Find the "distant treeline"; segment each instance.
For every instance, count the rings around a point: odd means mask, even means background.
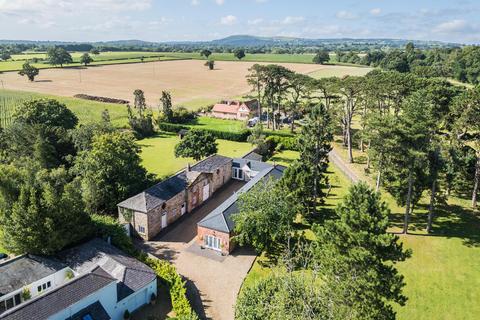
[[[367,65],[375,67],[380,67],[386,70],[392,70],[404,73],[410,72],[418,76],[427,78],[440,77],[444,77],[453,78],[459,81],[474,84],[480,84],[480,46],[466,46],[462,48],[439,48],[427,50],[421,50],[414,47],[413,44],[407,44],[406,48],[386,51],[376,50],[370,51],[363,55],[353,52],[345,53],[341,52],[337,52],[337,61],[347,63]]]

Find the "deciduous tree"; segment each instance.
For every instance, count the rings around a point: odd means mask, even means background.
[[[62,68],[64,64],[68,64],[73,62],[72,56],[62,47],[52,47],[48,49],[47,54],[47,58],[50,64],[54,66],[60,65]]]
[[[218,149],[215,137],[210,133],[206,131],[202,130],[195,129],[191,129],[184,137],[175,147],[175,157],[190,157],[197,161],[203,158],[211,155],[216,153]]]
[[[22,76],[27,76],[28,80],[32,82],[33,82],[35,78],[39,73],[39,69],[31,65],[30,64],[29,62],[25,62],[22,66],[22,69],[17,73]]]
[[[86,66],[92,62],[93,62],[93,60],[89,54],[88,53],[84,53],[80,58],[80,62],[82,65],[83,63],[85,67]]]
[[[140,152],[140,148],[131,134],[118,132],[113,132],[94,136],[90,149],[80,152],[75,161],[74,171],[81,178],[82,194],[87,212],[91,214],[95,213],[106,214],[115,214],[117,203],[141,191],[149,182],[146,170],[141,164]]]

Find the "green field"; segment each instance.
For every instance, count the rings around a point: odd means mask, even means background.
[[[398,319],[404,320],[429,318],[446,320],[469,319],[477,319],[480,312],[480,248],[480,218],[468,209],[468,200],[452,197],[446,205],[438,208],[434,224],[434,233],[430,235],[425,234],[428,200],[426,196],[417,207],[411,219],[410,232],[407,236],[402,235],[401,239],[405,247],[413,249],[413,256],[405,262],[398,264],[398,269],[405,277],[406,285],[404,292],[409,299],[405,307],[395,307],[398,313]],[[333,187],[323,210],[331,210],[341,199],[346,193],[351,183],[338,169],[331,165],[328,173],[330,181]],[[245,280],[244,285],[247,286],[269,273],[268,261],[264,256],[260,256],[256,262]],[[390,195],[384,192],[382,196],[392,210],[391,221],[391,231],[398,231],[403,219],[403,208],[398,206]],[[273,160],[286,164],[290,163],[297,153],[278,154]],[[311,232],[306,235],[311,236]]]
[[[142,62],[141,57],[144,57],[144,62],[177,60],[182,58],[172,57],[174,56],[168,56],[163,53],[149,52],[103,52],[98,55],[90,55],[95,60],[89,65],[105,65],[114,64],[137,63]],[[35,58],[42,59],[46,59],[46,53],[29,53],[27,54],[13,55],[11,60],[0,62],[0,72],[5,71],[13,71],[20,70],[23,64],[26,60]],[[74,63],[66,65],[67,67],[80,66],[79,59],[83,52],[74,52],[71,53]],[[30,63],[34,66],[40,69],[51,68],[55,68],[45,61],[40,61],[37,63]]]
[[[155,137],[144,139],[138,142],[142,149],[141,158],[142,156],[143,164],[148,171],[149,172],[155,174],[159,177],[163,177],[168,176],[182,169],[189,163],[194,163],[195,161],[190,158],[175,158],[174,153],[174,147],[180,140],[176,134],[162,132]],[[218,154],[231,157],[240,157],[246,154],[253,148],[251,144],[247,143],[243,143],[224,140],[217,140],[218,144]]]
[[[348,75],[353,76],[364,76],[368,73],[374,69],[369,67],[355,66],[347,66],[339,65],[334,68],[326,68],[318,70],[308,74],[310,76],[316,79],[331,77],[337,77],[341,78]]]
[[[95,60],[90,65],[103,65],[112,64],[135,63],[141,62],[141,57],[144,57],[144,62],[183,59],[206,59],[197,52],[190,53],[178,52],[143,52],[102,52],[98,55],[90,55]],[[304,63],[311,64],[314,54],[277,54],[273,53],[261,54],[248,54],[240,61],[254,62],[285,63]],[[28,53],[12,55],[12,60],[0,62],[0,72],[5,71],[13,71],[20,70],[25,61],[34,58],[46,60],[46,53],[36,53],[28,52]],[[239,61],[232,53],[214,53],[208,58],[217,61]],[[79,66],[79,59],[83,52],[71,52],[74,63],[66,66]],[[39,63],[31,63],[38,68],[52,68],[52,66],[45,61],[39,61]],[[331,59],[330,63],[335,64],[335,55],[331,53]],[[340,63],[340,65],[349,65]]]
[[[124,105],[104,103],[74,98],[55,96],[21,91],[1,90],[0,88],[0,103],[5,100],[9,103],[11,108],[14,108],[18,104],[26,100],[38,98],[48,98],[55,99],[63,103],[75,113],[79,119],[79,123],[90,123],[99,121],[103,110],[108,109],[112,123],[117,127],[125,127],[128,121],[126,108]]]

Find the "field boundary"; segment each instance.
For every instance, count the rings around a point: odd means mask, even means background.
[[[62,67],[54,66],[46,67],[42,67],[38,70],[44,70],[61,69],[59,70],[68,69],[75,69],[102,66],[112,66],[117,65],[134,64],[138,64],[156,62],[180,61],[187,60],[196,60],[192,58],[177,58],[170,56],[162,56],[170,59],[157,60],[149,61],[129,61],[127,60],[139,59],[138,57],[134,58],[117,59],[107,60],[102,60],[97,62],[119,61],[126,60],[126,62],[112,63],[103,63],[93,64],[85,66],[81,64],[79,65],[66,65]],[[21,69],[12,69],[10,70],[6,70],[0,71],[0,74],[5,73],[16,72]],[[22,59],[17,61],[23,61]],[[150,58],[149,56],[145,58]],[[74,63],[75,64],[78,62]]]

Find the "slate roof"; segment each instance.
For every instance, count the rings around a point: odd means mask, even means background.
[[[281,178],[285,169],[285,166],[275,165],[275,166],[265,163],[254,163],[258,161],[250,161],[254,167],[266,167],[240,189],[198,223],[197,225],[210,229],[226,233],[229,233],[233,231],[235,227],[232,216],[239,212],[238,205],[238,199],[240,194],[248,191],[261,181],[265,181],[270,178],[277,180]],[[240,159],[235,159],[234,163],[238,161]]]
[[[12,309],[8,310],[0,315],[0,319],[5,320],[40,320],[47,319],[52,316],[75,303],[116,281],[116,279],[112,278],[108,273],[99,267],[92,272],[75,278],[63,285],[46,292]]]
[[[215,154],[199,162],[193,166],[191,168],[192,171],[196,171],[206,173],[213,173],[219,168],[228,163],[232,161],[232,158],[227,157]]]
[[[73,248],[59,254],[59,259],[79,274],[87,273],[99,266],[113,278],[119,281],[117,285],[117,300],[119,301],[147,285],[156,279],[156,275],[154,271],[146,265],[134,258],[127,255],[115,247],[100,239],[94,239],[84,244]]]
[[[134,196],[119,203],[118,206],[129,209],[145,213],[159,206],[187,188],[187,181],[185,171],[181,171],[175,175],[163,181]]]
[[[53,259],[32,255],[22,255],[4,262],[0,264],[0,296],[1,296],[14,291],[43,278],[55,273],[60,270],[65,268],[67,266],[62,263]]]
[[[242,157],[242,159],[253,160],[258,161],[262,161],[263,159],[262,155],[259,154],[253,150],[251,151]]]
[[[102,305],[99,301],[96,301],[96,302],[90,305],[68,318],[65,320],[83,320],[85,316],[90,315],[93,320],[111,320],[110,316],[108,314]]]
[[[136,195],[119,203],[117,206],[145,213],[161,205],[187,188],[188,182],[186,171],[184,170],[175,175],[159,183]],[[212,173],[219,168],[233,160],[230,158],[219,155],[212,155],[192,166],[190,171],[196,171],[202,173]]]
[[[273,167],[273,165],[260,161],[246,159],[242,158],[243,159],[235,159],[233,162],[233,167],[243,168],[246,164],[252,171],[260,172],[262,171]]]

